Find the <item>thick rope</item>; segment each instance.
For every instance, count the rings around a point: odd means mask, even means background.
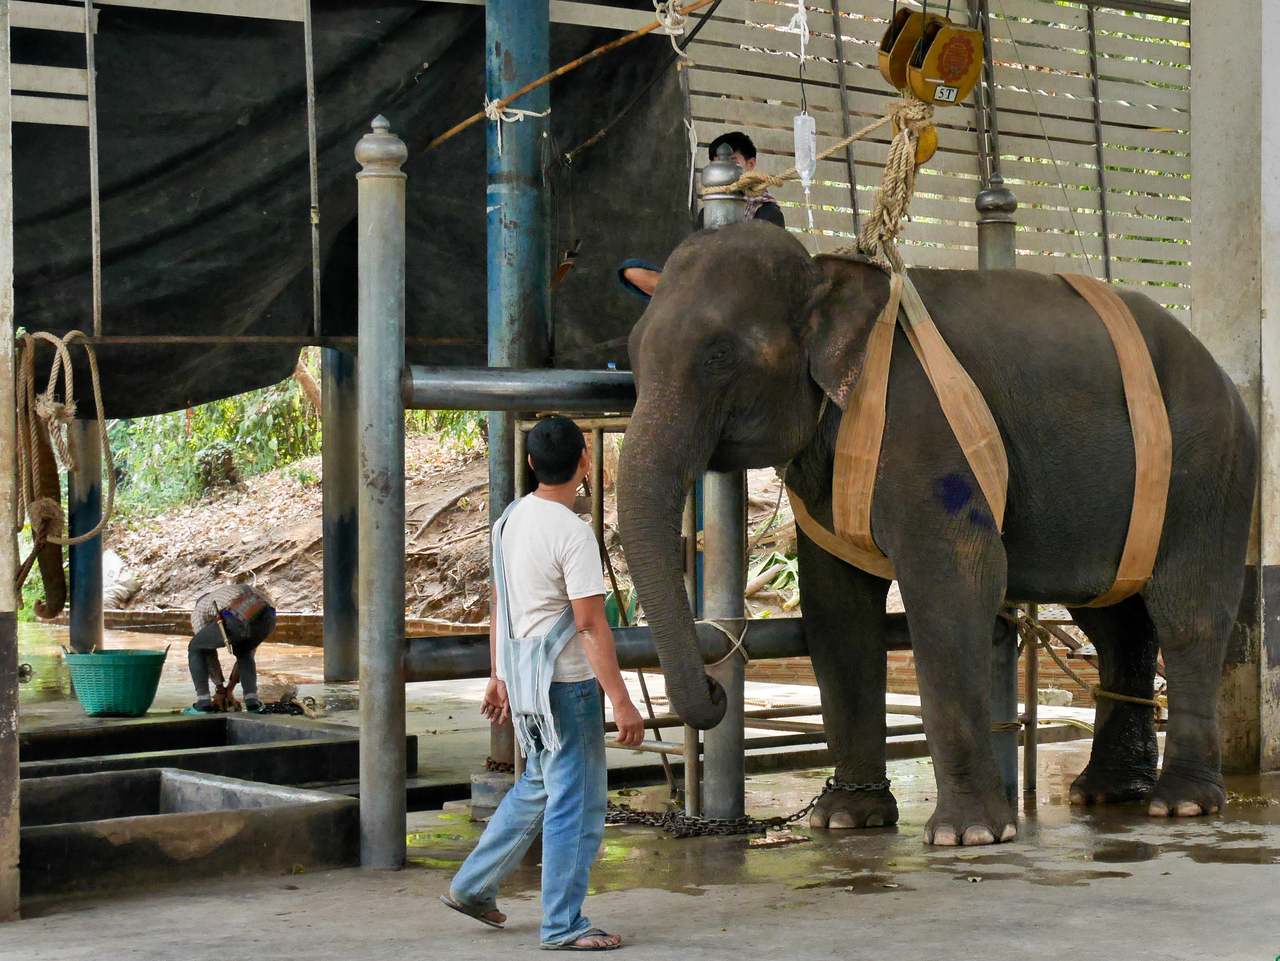
[[[884,116],[866,125],[817,154],[815,160],[821,161],[845,149],[849,144],[863,139],[882,127],[891,123],[894,131],[874,210],[866,220],[856,243],[835,249],[836,254],[856,253],[865,255],[888,270],[899,273],[905,268],[896,246],[914,191],[917,146],[921,133],[932,124],[934,107],[911,96],[896,101]],[[740,192],[749,196],[758,195],[770,187],[779,187],[802,176],[795,166],[777,175],[750,170],[725,187],[703,188],[702,193]]]
[[[19,490],[18,515],[31,523],[34,545],[31,557],[20,567],[17,585],[19,591],[36,554],[44,545],[75,546],[98,536],[106,527],[113,512],[115,491],[114,463],[107,435],[97,358],[92,345],[82,331],[72,331],[62,338],[47,332],[28,332],[19,337],[16,392],[17,399]],[[36,497],[40,465],[39,433],[42,423],[48,432],[56,463],[71,474],[82,468],[75,463],[66,433],[76,413],[73,371],[69,346],[78,342],[87,356],[100,440],[107,476],[107,497],[101,518],[92,530],[73,537],[65,537],[66,519],[60,501],[49,497]],[[40,341],[48,343],[55,349],[46,389],[37,395],[35,387],[35,356]]]
[[[745,664],[750,662],[750,657],[744,646],[744,641],[752,621],[748,619],[743,621],[743,627],[741,633],[735,637],[733,633],[719,621],[709,620],[703,622],[714,628],[725,636],[731,643],[730,649],[722,658],[705,666],[712,668],[720,665],[736,654],[740,654]]]
[[[1154,698],[1145,698],[1108,691],[1098,684],[1092,684],[1075,672],[1053,648],[1051,643],[1052,635],[1048,628],[1026,612],[1017,611],[1012,619],[1025,640],[1042,648],[1063,672],[1082,688],[1089,691],[1095,699],[1103,699],[1148,706],[1157,709],[1168,709],[1168,698],[1161,695]]]

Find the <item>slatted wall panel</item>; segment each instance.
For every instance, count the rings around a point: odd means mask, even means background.
[[[1003,175],[1019,199],[1019,265],[1048,271],[1073,270],[1103,276],[1101,179],[1097,159],[1086,8],[1045,0],[991,0]],[[1144,290],[1185,318],[1189,310],[1189,24],[1100,10],[1096,14],[1100,108],[1113,275],[1118,281]],[[702,148],[727,128],[745,129],[757,144],[763,169],[778,173],[792,164],[791,121],[800,104],[798,37],[787,29],[797,4],[771,0],[723,0],[690,49],[690,108]],[[975,110],[968,104],[937,109],[940,149],[919,176],[912,220],[903,234],[904,258],[913,266],[976,267],[975,197],[979,174]],[[889,0],[838,0],[851,130],[881,115],[895,95],[876,70],[876,50],[891,8]],[[775,191],[791,227],[815,253],[849,242],[852,232],[849,170],[842,153],[821,163],[812,192],[814,231],[809,231],[800,187],[793,183]],[[808,107],[817,122],[820,150],[843,136],[832,0],[807,1],[811,34],[805,73]],[[888,144],[883,133],[854,146],[859,210],[870,210]]]

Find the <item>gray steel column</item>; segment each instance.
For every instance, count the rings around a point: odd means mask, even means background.
[[[358,194],[358,408],[360,483],[358,501],[359,546],[358,551],[361,862],[367,867],[400,868],[406,857],[406,796],[404,632],[405,560],[404,412],[399,388],[404,361],[405,276],[405,175],[400,168],[407,158],[405,143],[390,132],[388,121],[380,115],[356,147]]]
[[[323,601],[324,680],[329,683],[352,681],[359,677],[357,589],[358,563],[357,476],[358,451],[357,430],[356,359],[353,354],[326,347],[321,356],[323,447],[322,451]]]
[[[704,519],[705,535],[704,558],[704,613],[706,619],[719,621],[737,636],[744,625],[745,552],[746,546],[745,514],[746,500],[745,474],[740,471],[706,473],[704,483]],[[704,734],[703,803],[705,816],[716,818],[736,818],[745,814],[744,701],[745,662],[741,656],[734,654],[708,671],[722,686],[728,699],[728,708],[721,723]]]
[[[1038,645],[1032,640],[1027,640],[1024,649],[1024,684],[1023,745],[1023,795],[1035,795],[1037,790],[1038,702]],[[1029,604],[1029,613],[1035,617],[1038,612],[1038,606]]]
[[[17,496],[16,487],[16,426],[14,368],[13,223],[14,219],[11,120],[10,4],[0,2],[0,330],[4,335],[0,337],[0,922],[17,919],[19,906],[18,707],[18,668],[16,618],[17,598],[14,586],[18,565],[16,535]]]
[[[102,539],[100,535],[69,548],[69,637],[71,649],[81,653],[103,648],[103,590]],[[70,451],[76,469],[68,475],[68,514],[69,534],[74,537],[92,530],[101,521],[102,511],[101,485],[102,454],[97,420],[74,419],[68,429]]]

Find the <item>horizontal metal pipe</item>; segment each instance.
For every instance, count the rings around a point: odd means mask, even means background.
[[[491,410],[513,411],[548,410],[599,413],[630,412],[636,399],[633,375],[629,371],[544,369],[434,367],[413,365],[406,368],[402,377],[402,394],[405,406],[410,409]]]
[[[489,670],[488,638],[482,634],[408,638],[406,657],[406,680],[414,682],[488,677]],[[808,652],[804,638],[802,622],[798,617],[752,620],[744,644],[751,660],[807,656]],[[647,626],[614,629],[613,634],[620,667],[625,670],[659,667],[658,656]],[[704,663],[711,664],[725,657],[730,645],[726,636],[710,624],[700,623],[697,627],[697,638]],[[889,649],[903,649],[909,646],[904,615],[890,615]]]
[[[107,347],[210,346],[239,346],[294,347],[314,346],[356,350],[360,338],[355,336],[321,335],[158,335],[108,335],[85,338],[90,345]],[[407,336],[402,340],[406,346],[419,347],[467,346],[484,346],[485,340],[473,338]]]
[[[406,681],[413,682],[452,680],[487,677],[489,673],[488,636],[481,634],[408,638],[405,655]],[[808,656],[801,618],[752,619],[744,644],[751,661]],[[647,626],[614,629],[613,634],[620,667],[625,670],[659,667],[657,653]],[[731,647],[724,634],[708,623],[698,623],[696,633],[703,662],[711,664],[725,657]],[[887,616],[886,650],[910,650],[910,641],[905,614],[893,613]],[[819,707],[795,706],[753,712],[760,718],[798,716],[821,713]],[[993,631],[993,642],[1009,642],[1014,627],[1005,619],[997,619]],[[908,713],[890,707],[887,713]]]

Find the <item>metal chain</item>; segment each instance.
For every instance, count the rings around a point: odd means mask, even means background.
[[[639,811],[626,806],[609,802],[606,815],[606,824],[628,824],[657,827],[676,838],[685,838],[699,836],[735,836],[751,834],[763,834],[770,830],[777,830],[799,821],[810,813],[827,794],[837,791],[852,793],[889,790],[891,783],[887,778],[878,782],[857,783],[840,781],[833,776],[827,779],[822,791],[792,815],[758,818],[747,815],[730,819],[693,816],[677,809],[659,812]]]

